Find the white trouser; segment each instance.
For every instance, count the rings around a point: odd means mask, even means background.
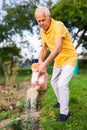
[[[51,82],[53,89],[56,95],[57,99],[60,104],[60,113],[63,114],[67,115],[69,112],[69,90],[68,86],[69,82],[71,79],[73,75],[74,69],[76,67],[69,65],[64,65],[66,66],[59,67],[55,67],[53,68],[53,72]]]

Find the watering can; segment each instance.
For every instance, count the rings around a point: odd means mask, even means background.
[[[42,74],[38,77],[38,73],[37,68],[38,70],[39,63],[33,63],[31,67],[32,71],[31,83],[35,88],[36,90],[40,90],[39,89],[43,91],[46,90],[47,90],[48,76],[47,72],[46,72]]]

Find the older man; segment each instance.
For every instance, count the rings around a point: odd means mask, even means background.
[[[57,21],[52,18],[50,12],[48,8],[44,7],[38,7],[35,12],[35,17],[37,22],[41,29],[40,34],[41,34],[42,44],[42,49],[40,53],[39,60],[40,65],[38,69],[39,74],[41,74],[45,72],[48,65],[53,61],[54,61],[53,72],[51,82],[53,89],[56,95],[57,99],[58,102],[54,105],[54,107],[60,108],[60,115],[57,119],[57,121],[66,121],[67,119],[70,115],[69,108],[69,90],[68,86],[69,82],[71,79],[73,75],[73,73],[76,63],[77,58],[77,54],[72,42],[71,39],[70,35],[67,29],[64,24],[60,21]],[[49,47],[50,53],[49,55],[46,59],[47,50]]]

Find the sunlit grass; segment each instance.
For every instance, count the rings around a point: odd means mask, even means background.
[[[43,100],[42,101],[43,106],[42,108],[42,112],[40,117],[41,117],[40,121],[40,125],[42,129],[40,130],[50,130],[48,129],[53,130],[87,130],[87,72],[86,68],[84,71],[84,69],[80,69],[79,72],[79,74],[75,76],[73,76],[72,80],[71,80],[69,85],[70,93],[70,111],[71,115],[69,119],[65,122],[61,123],[62,122],[56,122],[56,119],[59,115],[60,114],[59,109],[56,109],[51,106],[56,102],[56,98],[53,91],[49,81],[48,88],[48,89]],[[82,73],[83,72],[85,73]]]
[[[60,114],[59,109],[55,109],[54,110],[53,105],[56,101],[56,98],[50,83],[50,80],[52,71],[52,67],[50,68],[48,68],[49,77],[48,88],[46,92],[44,97],[42,99],[39,104],[40,104],[41,108],[40,120],[39,124],[41,128],[41,130],[87,130],[87,64],[85,67],[79,68],[79,73],[73,77],[69,84],[70,94],[70,102],[69,107],[70,105],[70,111],[71,115],[69,119],[65,122],[61,123],[62,122],[56,122],[56,119],[59,115]],[[27,81],[25,80],[30,81],[31,77],[31,70],[27,69],[27,72],[24,68],[24,70],[20,72],[17,78],[17,81],[20,82]],[[1,75],[0,80],[1,83],[5,81],[4,77],[2,76]]]

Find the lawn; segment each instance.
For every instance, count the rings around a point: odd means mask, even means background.
[[[43,97],[40,101],[38,105],[38,107],[41,112],[39,116],[39,125],[41,129],[39,130],[87,130],[87,91],[87,63],[83,64],[84,63],[80,63],[79,69],[79,73],[77,75],[73,75],[73,77],[69,84],[70,94],[70,111],[71,115],[69,119],[65,122],[56,122],[56,119],[59,115],[59,109],[57,108],[58,109],[53,108],[53,104],[55,104],[56,100],[56,98],[50,83],[51,74],[52,70],[52,67],[49,67],[48,69],[49,79],[48,84],[48,88]],[[31,75],[31,70],[29,69],[25,69],[20,71],[18,77],[17,75],[17,80],[18,82],[29,81],[30,83]],[[6,79],[2,76],[0,80],[0,82],[4,82],[5,80]],[[18,129],[17,127],[13,130],[25,130],[23,129]],[[33,130],[32,129],[29,129],[29,130]],[[36,130],[37,129],[33,129],[34,130]],[[16,124],[17,126],[17,121]]]
[[[60,116],[59,115],[59,110],[58,108],[56,109],[52,107],[55,102],[56,102],[56,98],[53,91],[49,81],[48,88],[48,89],[45,95],[45,96],[42,101],[42,112],[40,116],[40,125],[42,129],[40,130],[87,130],[87,64],[85,65],[80,65],[79,68],[79,73],[77,75],[73,76],[72,80],[71,80],[69,85],[70,93],[70,111],[71,115],[69,119],[65,122],[61,123],[62,122],[56,122],[56,117]]]

